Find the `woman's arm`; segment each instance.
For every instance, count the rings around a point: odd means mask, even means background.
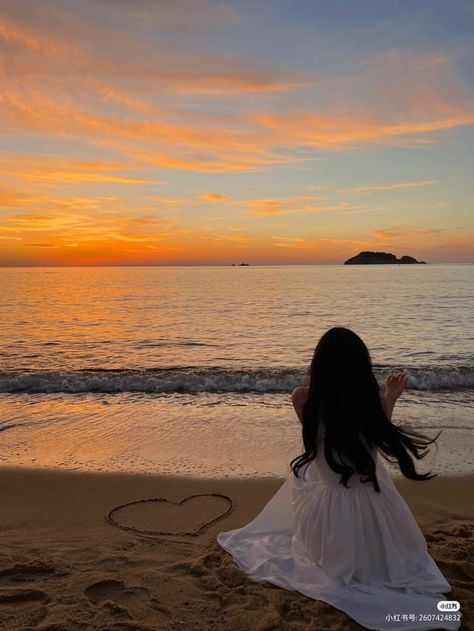
[[[406,385],[406,373],[394,373],[396,374],[389,375],[386,381],[385,388],[385,393],[380,395],[383,409],[388,419],[391,420],[394,407],[397,400],[404,390]]]

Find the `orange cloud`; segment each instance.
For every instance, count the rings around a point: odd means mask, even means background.
[[[57,102],[35,90],[14,91],[5,89],[0,97],[0,120],[4,120],[10,131],[40,133],[70,137],[130,157],[135,167],[161,167],[214,172],[251,170],[263,166],[288,163],[297,159],[278,154],[271,149],[271,144],[264,134],[249,130],[226,128],[169,124],[162,120],[150,121],[99,114],[79,108],[65,97],[65,102]],[[114,181],[112,175],[107,175],[108,181]]]
[[[243,151],[212,147],[202,147],[200,151],[196,151],[181,154],[161,151],[157,148],[137,148],[122,142],[95,141],[95,144],[108,148],[112,148],[133,159],[136,167],[176,169],[209,173],[223,173],[259,171],[272,165],[280,165],[302,160],[298,158],[293,158],[268,151],[253,148],[253,153],[250,147]]]
[[[444,229],[420,226],[400,226],[386,229],[373,230],[369,232],[370,236],[381,240],[396,239],[401,237],[407,240],[417,239],[421,236],[425,236],[438,235],[447,231]]]
[[[276,151],[277,146],[297,147],[306,146],[329,148],[371,142],[391,142],[396,137],[451,128],[474,123],[474,112],[438,120],[401,122],[392,124],[377,120],[366,112],[356,116],[345,117],[338,115],[325,116],[309,112],[292,112],[285,114],[257,114],[249,117],[248,123],[260,125],[261,131],[248,129],[187,126],[99,114],[81,109],[71,103],[54,101],[36,91],[28,93],[5,89],[0,99],[0,115],[8,124],[10,129],[71,136],[104,148],[114,150],[132,159],[136,167],[162,167],[216,172],[253,170],[260,167],[301,161],[305,158]],[[140,183],[140,178],[133,179],[107,175],[108,181]],[[199,151],[195,158],[189,158],[180,147]],[[155,143],[153,150],[148,147],[149,143]],[[97,176],[89,175],[91,181]]]
[[[419,122],[415,121],[386,122],[371,116],[368,112],[353,116],[335,115],[329,116],[303,111],[293,111],[283,114],[258,114],[251,117],[252,122],[278,135],[281,143],[290,146],[309,146],[323,148],[330,148],[359,145],[365,143],[381,143],[396,144],[397,137],[444,130],[474,124],[474,108],[472,111],[442,118],[427,120]],[[411,141],[418,142],[417,138]]]
[[[65,183],[77,183],[86,182],[124,184],[149,184],[154,182],[150,179],[105,174],[80,172],[62,171],[55,171],[46,173],[28,173],[25,178],[35,181],[47,181],[54,182],[58,184]]]
[[[472,90],[467,90],[464,83],[457,78],[452,58],[441,51],[430,54],[416,54],[399,50],[390,50],[378,53],[365,60],[360,75],[350,78],[350,103],[345,99],[331,101],[330,95],[325,105],[315,109],[290,108],[283,112],[261,111],[249,117],[251,121],[278,136],[286,146],[299,146],[332,149],[376,143],[393,145],[408,144],[414,145],[434,141],[430,134],[441,131],[474,124],[474,101]],[[326,85],[328,91],[338,92],[342,78],[336,75]]]
[[[143,198],[147,200],[158,201],[159,203],[173,205],[181,203],[186,198],[178,197],[169,197],[157,195],[147,195]]]
[[[314,202],[314,196],[306,195],[298,195],[288,198],[262,198],[238,200],[234,199],[233,203],[251,209],[245,213],[249,215],[260,216],[285,215],[295,213],[312,213],[327,212],[359,207],[349,205],[348,203],[343,201],[333,205],[322,205]]]
[[[25,242],[24,244],[25,246],[42,247],[54,248],[59,246],[49,243],[39,243],[29,242]]]
[[[215,201],[217,202],[230,200],[231,198],[228,196],[220,193],[214,192],[207,192],[209,193],[204,193],[199,196],[200,199],[207,201]]]
[[[161,216],[152,210],[147,210],[147,214],[131,214],[131,210],[116,201],[114,197],[88,198],[56,196],[42,193],[36,198],[32,196],[28,198],[26,204],[33,211],[12,214],[4,216],[0,228],[0,234],[5,239],[22,241],[26,244],[44,242],[39,240],[39,236],[52,246],[57,247],[78,248],[78,256],[85,243],[95,242],[108,243],[131,241],[143,243],[152,243],[172,238],[183,233],[183,228],[176,219]],[[40,207],[44,212],[35,212],[35,207]]]
[[[370,242],[367,240],[332,238],[317,237],[311,238],[299,238],[277,237],[271,237],[279,242],[275,244],[278,247],[302,249],[318,249],[326,245],[335,246],[352,247],[366,245]]]
[[[43,72],[36,73],[29,62],[23,70],[28,79],[19,84],[16,73],[10,77],[7,68],[4,72],[4,89],[0,99],[0,121],[10,133],[48,134],[52,137],[64,137],[115,152],[131,159],[136,168],[167,168],[215,173],[254,171],[274,165],[298,163],[306,159],[290,150],[311,149],[338,150],[363,144],[418,144],[433,141],[427,134],[474,123],[473,97],[465,95],[459,84],[454,83],[446,69],[449,59],[445,56],[406,56],[397,51],[369,59],[360,78],[373,92],[373,100],[366,101],[354,91],[355,104],[329,103],[310,110],[281,108],[281,112],[269,111],[263,102],[254,107],[255,115],[237,111],[231,114],[207,114],[172,105],[157,106],[153,99],[164,89],[156,78],[140,76],[144,52],[142,43],[134,42],[136,49],[123,61],[123,42],[120,47],[120,74],[134,77],[134,82],[145,81],[147,88],[139,93],[149,96],[149,101],[118,84],[117,75],[119,68],[106,51],[92,54],[87,48],[87,38],[69,43],[49,37],[33,33],[17,24],[3,24],[3,36],[7,43],[22,43],[28,49],[46,53],[35,63],[46,64]],[[212,85],[202,89],[211,92],[230,89],[226,82],[233,81],[235,90],[242,92],[257,84],[261,72],[270,73],[269,66],[247,68],[244,81],[241,60],[231,59],[216,61],[215,56],[204,55],[202,62],[206,72],[196,72],[194,79],[202,86],[208,78]],[[165,83],[175,79],[179,90],[192,90],[193,77],[178,74],[199,66],[197,58],[188,66],[176,47],[170,46],[171,53],[177,56],[176,72],[166,71]],[[81,181],[107,181],[113,183],[148,183],[147,179],[128,176],[83,174]],[[50,66],[66,56],[73,63],[87,63],[87,69],[66,65],[60,68]],[[385,86],[392,91],[396,109],[383,111],[387,102]],[[219,68],[213,76],[215,64],[227,64],[239,69],[233,74]],[[307,88],[311,81],[282,84]],[[137,65],[129,72],[122,66],[130,60]],[[446,99],[447,86],[452,87],[450,100]],[[274,80],[273,87],[281,88],[281,82]],[[117,109],[123,106],[127,111],[124,115]],[[97,39],[102,31],[95,25]],[[57,75],[54,85],[50,85],[51,77]],[[82,78],[79,84],[75,79],[78,72]],[[67,177],[59,170],[58,177]]]
[[[89,183],[140,184],[159,184],[161,180],[115,174],[110,171],[122,171],[136,168],[132,163],[84,160],[65,158],[39,153],[35,156],[0,153],[0,168],[4,178],[7,173],[10,177],[35,182],[41,182],[58,184],[65,183]],[[0,192],[0,205],[3,199],[7,199],[10,194]],[[26,197],[17,194],[18,200],[26,201]]]
[[[0,19],[0,37],[4,39],[7,43],[19,44],[36,53],[40,53],[52,56],[63,55],[76,55],[76,50],[70,46],[56,39],[41,36],[36,30],[32,30],[2,16]]]
[[[29,197],[23,193],[14,191],[0,189],[0,207],[4,207],[9,208],[22,205],[28,201]]]
[[[419,181],[407,182],[374,184],[370,185],[363,186],[359,186],[354,188],[342,189],[338,189],[342,192],[351,192],[364,193],[366,194],[378,191],[394,190],[399,189],[413,188],[435,184],[437,180],[417,180]]]
[[[215,241],[227,241],[245,244],[250,241],[255,240],[255,237],[248,235],[236,235],[216,234],[211,235],[207,235],[199,238],[201,239]]]
[[[81,20],[78,15],[68,15],[65,11],[56,16],[54,5],[48,8],[49,24],[47,28],[38,21],[31,27],[11,18],[3,17],[0,22],[0,35],[10,47],[14,46],[17,54],[17,65],[30,66],[30,76],[41,75],[68,77],[75,74],[87,78],[92,70],[96,77],[111,77],[128,76],[137,81],[159,84],[160,91],[178,94],[228,95],[232,93],[242,93],[286,91],[311,84],[311,80],[298,71],[272,63],[264,63],[241,56],[239,60],[224,53],[218,54],[188,45],[175,46],[169,41],[163,42],[147,35],[156,35],[156,28],[162,30],[164,5],[157,5],[155,14],[152,5],[147,7],[147,19],[140,22],[141,35],[137,35],[130,27],[130,19],[136,18],[139,12],[134,2],[133,11],[120,14],[120,10],[115,9],[115,17],[119,23],[122,18],[124,29],[116,30],[90,20]],[[193,24],[202,23],[196,16],[194,3],[190,3],[190,10],[195,19]],[[97,42],[108,42],[99,53]],[[181,13],[173,9],[176,18]],[[152,22],[155,27],[150,31]]]

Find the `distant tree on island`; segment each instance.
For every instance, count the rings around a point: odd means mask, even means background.
[[[398,259],[394,254],[390,253],[380,252],[365,251],[345,261],[343,265],[355,265],[378,264],[426,264],[426,261],[418,261],[413,257],[405,255]]]

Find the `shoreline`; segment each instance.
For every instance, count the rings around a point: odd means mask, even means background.
[[[239,528],[254,518],[283,483],[284,478],[195,478],[184,476],[126,473],[98,473],[2,467],[0,471],[0,498],[2,509],[0,516],[0,627],[11,629],[66,630],[191,631],[268,631],[275,630],[289,631],[313,628],[356,630],[361,628],[345,614],[324,603],[263,583],[254,582],[238,569],[233,560],[216,542],[218,532]],[[430,481],[416,482],[394,476],[395,484],[412,511],[427,540],[430,553],[453,588],[448,599],[461,601],[464,629],[473,624],[474,592],[474,566],[469,557],[474,554],[474,513],[472,505],[473,474],[460,476],[439,476]],[[179,507],[167,502],[137,504],[121,509],[114,514],[123,525],[148,530],[167,530],[170,534],[158,536],[139,534],[115,527],[105,517],[116,506],[142,499],[161,497],[177,502],[187,496],[201,493],[219,493],[229,496],[233,504],[232,510],[224,519],[214,522],[199,535],[183,535],[226,511],[229,505],[222,497],[202,497],[186,501]]]

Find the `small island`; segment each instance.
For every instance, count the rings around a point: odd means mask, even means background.
[[[356,265],[379,264],[426,264],[426,261],[418,261],[413,257],[405,255],[398,259],[394,254],[390,253],[380,252],[364,251],[355,256],[350,258],[344,262],[344,265]]]
[[[238,265],[239,266],[249,266],[249,264],[245,262],[243,262]],[[232,266],[236,266],[235,262],[234,264],[233,262]]]

